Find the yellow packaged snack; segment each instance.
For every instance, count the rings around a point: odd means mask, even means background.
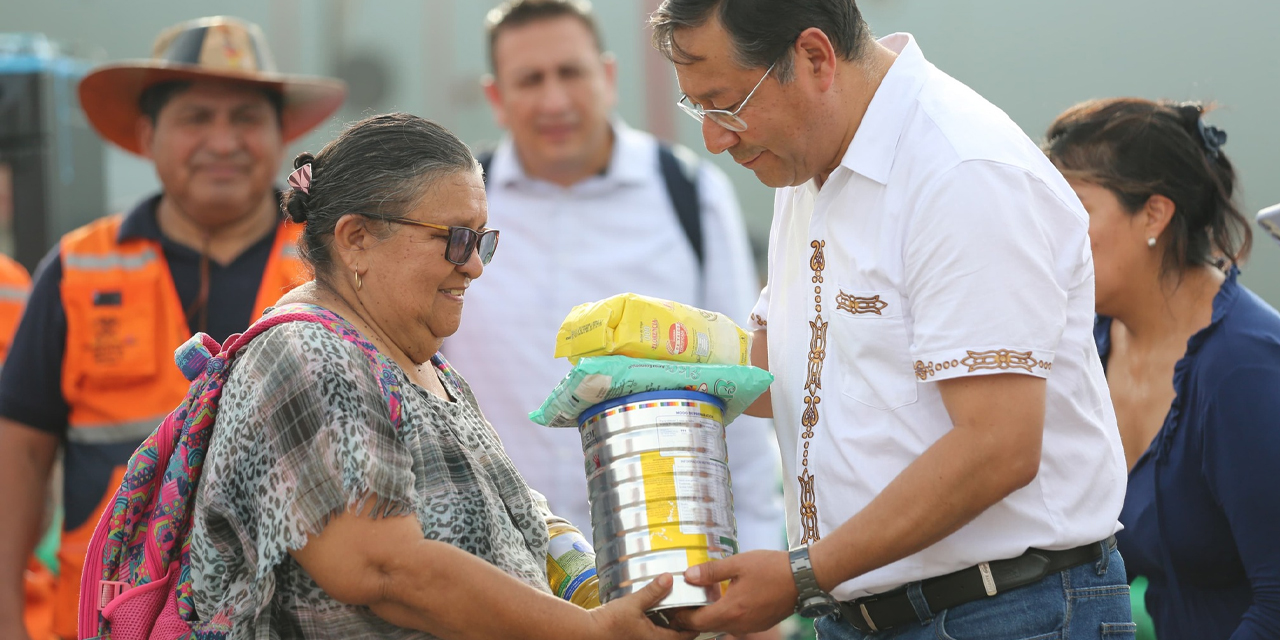
[[[643,359],[696,363],[749,365],[750,335],[724,315],[669,301],[628,293],[575,307],[563,322],[557,336],[555,357],[566,357],[575,365],[581,357],[620,355]]]

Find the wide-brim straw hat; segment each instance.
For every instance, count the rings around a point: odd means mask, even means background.
[[[137,132],[138,119],[143,115],[138,100],[147,88],[163,82],[215,80],[263,87],[277,92],[284,98],[281,118],[282,136],[286,143],[305,135],[339,109],[346,95],[346,85],[338,79],[281,74],[277,71],[263,33],[257,25],[232,18],[219,16],[198,19],[178,24],[163,31],[156,39],[151,58],[109,64],[92,69],[79,83],[79,95],[82,108],[93,127],[107,140],[132,153],[142,154]]]

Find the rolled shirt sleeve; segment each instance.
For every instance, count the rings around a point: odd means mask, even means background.
[[[1084,236],[1057,232],[1088,223],[1038,178],[1024,169],[990,161],[966,161],[949,170],[921,197],[904,240],[905,282],[915,329],[910,352],[918,380],[935,381],[970,375],[1017,373],[1047,378],[1067,320],[1072,261],[1056,259],[1058,255],[1076,258],[1088,247],[1058,247],[1056,238]]]

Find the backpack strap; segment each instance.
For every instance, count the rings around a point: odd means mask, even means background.
[[[204,334],[197,334],[176,350],[175,361],[188,379],[193,380],[203,372],[213,373],[222,369],[246,346],[259,335],[276,326],[290,322],[300,321],[317,323],[346,341],[358,346],[373,367],[380,388],[387,400],[393,427],[398,430],[401,422],[402,389],[389,360],[382,354],[350,323],[331,311],[317,305],[301,303],[292,303],[269,309],[243,333],[230,336],[224,345],[219,348],[216,341]],[[221,357],[212,357],[215,352]]]
[[[432,364],[443,373],[444,377],[458,394],[459,398],[465,396],[464,388],[461,377],[446,359],[443,353],[437,352],[431,359]]]
[[[701,209],[697,179],[700,161],[694,152],[686,147],[658,142],[658,156],[659,166],[669,197],[681,226],[694,252],[700,269],[704,264],[704,243],[701,216]]]

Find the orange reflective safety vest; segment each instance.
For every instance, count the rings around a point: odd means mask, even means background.
[[[59,552],[60,572],[55,597],[54,632],[65,639],[77,637],[78,593],[86,549],[98,520],[120,483],[130,454],[183,399],[190,385],[173,362],[173,352],[192,335],[159,242],[140,238],[118,239],[123,216],[115,214],[68,233],[61,242],[62,277],[61,296],[67,322],[62,391],[70,409],[65,464],[67,479],[64,494],[67,506],[96,504],[90,517],[79,523],[66,523]],[[297,255],[297,245],[303,226],[282,221],[256,296],[254,317],[245,319],[245,327],[282,295],[310,277]],[[105,487],[99,482],[73,482],[78,467],[102,471],[95,477],[111,476]]]
[[[11,341],[19,323],[31,286],[31,279],[25,268],[7,256],[0,254],[0,365],[7,356]]]

